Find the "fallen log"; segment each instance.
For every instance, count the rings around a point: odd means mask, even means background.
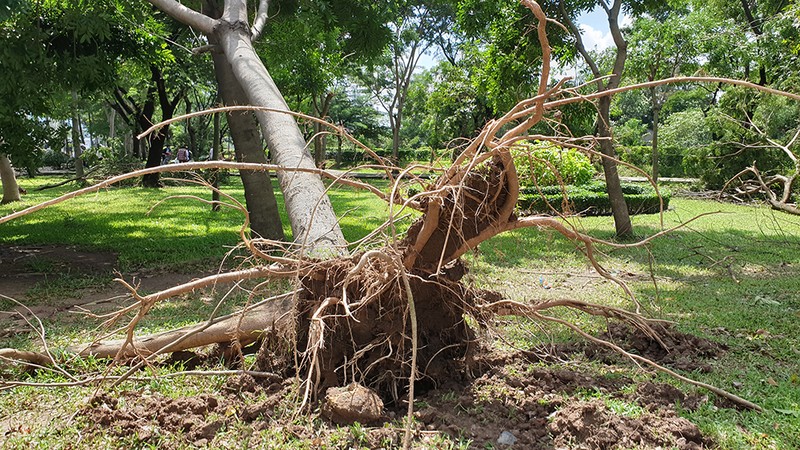
[[[163,354],[220,343],[238,341],[243,347],[259,339],[263,334],[290,322],[294,293],[288,293],[277,297],[263,301],[241,311],[217,318],[207,322],[140,337],[127,345],[125,339],[95,342],[89,345],[84,344],[68,348],[69,352],[83,357],[92,356],[103,358],[115,357],[128,358],[136,356],[146,357],[156,353]]]
[[[266,333],[290,325],[292,318],[291,312],[294,305],[294,291],[262,301],[240,311],[202,323],[140,337],[127,344],[125,339],[106,341],[102,341],[68,347],[65,355],[77,355],[81,357],[93,356],[100,358],[110,358],[114,357],[129,358],[137,356],[147,357],[156,354],[163,354],[215,344],[227,343],[236,341],[245,346],[256,341]],[[10,362],[15,362],[38,366],[52,366],[55,362],[49,356],[41,352],[23,351],[12,349],[0,349],[0,359]]]

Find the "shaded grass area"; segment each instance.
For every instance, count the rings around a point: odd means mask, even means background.
[[[4,245],[59,244],[74,245],[88,249],[114,252],[118,254],[120,271],[159,267],[180,272],[183,265],[189,265],[189,270],[194,270],[198,264],[205,267],[214,267],[230,249],[239,243],[239,231],[245,218],[240,211],[227,208],[213,213],[208,205],[199,201],[184,198],[167,199],[172,196],[195,196],[210,201],[210,191],[201,187],[184,185],[153,189],[130,187],[112,188],[70,200],[0,226],[0,240]],[[341,223],[346,239],[351,242],[361,239],[385,221],[387,207],[381,202],[376,202],[371,194],[348,187],[337,187],[329,193]],[[0,206],[0,215],[25,208],[73,190],[73,184],[43,191],[33,191],[36,187],[57,182],[60,178],[41,177],[20,180],[20,185],[29,192],[21,202]],[[244,203],[244,195],[241,181],[236,177],[230,177],[229,183],[221,187],[223,191]],[[273,181],[287,238],[292,237],[277,181]],[[385,187],[386,182],[377,182]]]
[[[676,322],[679,329],[726,345],[728,349],[711,362],[713,371],[684,374],[728,390],[766,407],[766,413],[743,412],[705,402],[696,412],[683,411],[724,449],[753,448],[800,448],[800,220],[764,208],[673,198],[671,211],[664,214],[664,228],[673,227],[703,213],[717,211],[651,243],[646,249],[615,249],[601,246],[601,262],[613,273],[628,282],[644,306],[646,315]],[[204,203],[173,199],[146,213],[159,200],[175,194],[210,196],[200,187],[171,187],[158,190],[121,188],[90,195],[0,226],[0,241],[3,245],[64,244],[117,252],[122,272],[143,269],[193,270],[199,266],[213,269],[237,240],[242,215],[236,211],[210,212]],[[621,306],[633,307],[617,286],[601,279],[591,270],[580,248],[553,232],[527,229],[496,237],[467,257],[472,267],[469,277],[476,285],[500,291],[514,300],[531,301],[548,298],[574,298]],[[360,239],[385,221],[387,207],[367,193],[339,187],[329,193],[348,241]],[[144,324],[143,332],[174,327],[206,319],[224,292],[191,294],[159,305]],[[53,410],[75,408],[92,389],[18,389],[0,399],[1,411],[35,411],[38,404],[53,404]],[[503,322],[505,342],[497,344],[531,349],[549,342],[566,342],[576,339],[561,328],[512,318]],[[179,396],[217,389],[223,378],[185,378],[127,384],[122,387]],[[48,323],[48,331],[57,346],[83,339],[95,324],[73,317]],[[63,428],[42,427],[33,434],[41,442],[62,443],[79,437],[82,424],[71,419]],[[613,239],[613,224],[609,217],[574,219],[575,228],[600,238]],[[636,379],[648,379],[652,376],[631,363],[610,367],[578,358],[576,364],[586,370],[625,374]],[[30,193],[24,198],[27,206],[67,191],[68,187],[36,193],[30,188],[53,179],[20,180]],[[663,229],[657,215],[635,216],[634,227],[639,236],[649,236]],[[606,322],[567,311],[555,311],[559,317],[566,317],[591,331],[603,330]],[[2,340],[2,345],[36,346],[34,337],[22,335]],[[357,443],[360,430],[342,428],[342,442]],[[242,187],[234,177],[224,190],[243,200]],[[221,309],[225,313],[246,302],[245,294],[238,294]],[[62,288],[56,285],[34,294],[44,303]],[[290,448],[305,444],[275,436],[274,445]],[[30,378],[37,381],[64,380],[58,375],[39,373]],[[106,446],[142,445],[134,441],[95,442]],[[11,444],[24,447],[32,440],[18,435]],[[84,361],[86,371],[105,367],[103,363]],[[694,390],[662,375],[657,380],[678,385],[682,390]],[[0,214],[23,205],[1,205]],[[442,448],[464,444],[444,439]],[[652,263],[656,286],[648,273]],[[320,424],[300,423],[311,428]],[[275,292],[287,286],[273,286]]]

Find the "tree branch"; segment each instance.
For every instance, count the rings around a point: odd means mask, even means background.
[[[251,41],[254,42],[261,36],[264,28],[267,22],[268,16],[269,0],[260,0],[258,8],[256,17],[253,25],[251,28]]]
[[[197,30],[206,35],[212,34],[217,21],[205,15],[191,9],[174,0],[146,0],[150,3],[174,19]]]

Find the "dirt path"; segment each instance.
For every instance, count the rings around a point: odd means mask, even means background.
[[[55,245],[39,245],[35,246],[0,246],[0,295],[14,299],[26,306],[19,306],[7,298],[0,298],[0,338],[30,330],[24,319],[17,313],[29,308],[39,319],[47,320],[56,314],[81,309],[96,313],[109,311],[130,301],[127,290],[120,284],[110,281],[117,276],[117,255],[110,252],[84,251],[73,246]],[[123,275],[126,280],[139,285],[142,291],[152,292],[168,288],[197,277],[197,274],[187,274],[156,272],[140,272]]]

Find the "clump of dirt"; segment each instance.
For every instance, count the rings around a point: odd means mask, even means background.
[[[352,383],[347,386],[340,388],[333,387],[328,389],[321,407],[322,414],[334,423],[347,425],[357,422],[364,424],[370,424],[379,420],[383,415],[384,404],[380,397],[372,390],[356,383]]]
[[[690,450],[703,448],[709,444],[704,438],[696,425],[683,418],[677,416],[674,411],[666,410],[655,413],[646,412],[636,417],[627,417],[614,414],[602,400],[595,399],[588,401],[576,401],[565,405],[555,413],[547,427],[553,436],[553,442],[557,448],[566,447],[584,449],[662,448],[667,447]]]
[[[711,372],[713,368],[708,360],[717,358],[727,350],[727,346],[700,337],[680,332],[670,325],[654,326],[653,329],[663,344],[639,329],[623,323],[611,322],[606,332],[597,336],[616,344],[628,351],[650,359],[660,364],[681,370],[692,371]],[[584,353],[590,358],[613,364],[621,361],[624,357],[604,346],[590,342],[582,344]]]

